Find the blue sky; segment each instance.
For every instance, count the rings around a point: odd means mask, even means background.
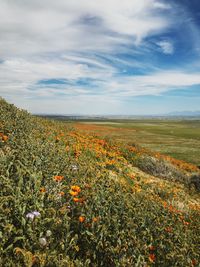
[[[171,1],[149,0],[72,0],[28,0],[0,0],[0,95],[11,102],[34,113],[71,114],[160,114],[175,111],[190,111],[199,110],[200,96],[200,5],[199,0],[175,0]]]

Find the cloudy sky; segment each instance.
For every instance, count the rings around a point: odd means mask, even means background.
[[[154,0],[42,0],[0,0],[0,96],[22,108],[34,113],[81,114],[155,114],[187,110],[199,110],[200,96],[200,4],[199,0],[171,0],[166,1]]]

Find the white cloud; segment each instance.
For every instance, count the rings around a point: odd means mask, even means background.
[[[0,5],[0,31],[1,35],[0,44],[0,57],[22,56],[31,55],[40,53],[68,51],[101,51],[112,51],[116,45],[139,43],[144,38],[152,34],[157,33],[168,27],[171,23],[167,16],[161,15],[156,11],[169,5],[162,4],[160,6],[158,1],[152,0],[103,0],[99,1],[83,0],[59,0],[55,1],[51,0],[31,0],[27,1],[21,0],[1,0]]]
[[[78,105],[80,110],[92,110],[109,112],[111,108],[116,110],[121,107],[121,97],[126,97],[142,95],[156,95],[171,89],[200,84],[199,74],[187,74],[181,70],[174,72],[164,72],[154,69],[154,73],[150,75],[120,76],[117,65],[123,66],[122,71],[132,67],[140,69],[150,63],[135,60],[131,57],[126,59],[117,58],[116,55],[125,52],[129,55],[142,55],[140,47],[144,45],[146,38],[163,32],[174,24],[174,13],[171,9],[171,5],[163,1],[153,0],[66,0],[0,0],[0,95],[32,111],[45,112],[74,113]],[[157,43],[164,54],[174,54],[174,47],[172,42],[168,40],[163,40]],[[39,80],[60,79],[68,80],[70,84],[38,84]],[[76,83],[80,79],[89,79],[93,81],[89,87]]]
[[[165,40],[163,41],[157,42],[157,44],[161,49],[164,54],[167,54],[172,55],[174,52],[174,47],[172,42]]]

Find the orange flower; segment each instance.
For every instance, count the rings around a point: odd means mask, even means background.
[[[56,175],[58,176],[54,176],[54,180],[57,182],[59,182],[63,180],[64,178],[64,176],[62,176]]]
[[[79,216],[79,222],[82,223],[85,221],[85,216]]]
[[[151,254],[153,253],[149,254],[149,261],[153,263],[153,261],[154,263],[156,258],[155,254]]]
[[[149,246],[149,250],[152,251],[154,251],[156,249],[155,246],[151,246],[153,245]]]
[[[84,202],[84,198],[73,198],[73,201],[77,203],[83,203]]]
[[[191,223],[184,221],[183,220],[183,224],[187,226]]]
[[[4,133],[0,133],[1,140],[2,139],[5,143],[8,139],[8,136],[3,134]]]
[[[74,203],[75,202],[79,202],[79,198],[73,198]]]
[[[78,194],[78,192],[77,191],[73,191],[71,190],[69,191],[70,195],[75,196],[79,195]]]
[[[60,137],[58,136],[55,137],[56,142],[60,141]]]
[[[71,185],[71,190],[76,192],[80,193],[81,191],[80,187],[76,185],[72,186]]]
[[[5,143],[8,139],[8,136],[4,135],[3,134],[2,138]]]
[[[96,217],[95,217],[91,220],[94,222],[96,222],[100,219]]]
[[[166,201],[163,202],[163,206],[165,209],[168,205]]]
[[[62,190],[59,194],[60,196],[64,196],[65,194]]]
[[[166,227],[165,230],[166,232],[171,233],[172,233],[173,229],[172,231],[172,227]]]
[[[193,266],[197,265],[197,261],[194,259],[192,259],[191,264],[192,262],[192,266]]]
[[[41,187],[40,190],[41,193],[45,193],[46,191],[47,190],[43,187]]]
[[[32,264],[36,263],[37,262],[37,258],[34,254],[32,257]]]

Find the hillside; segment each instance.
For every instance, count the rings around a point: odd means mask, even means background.
[[[199,246],[200,242],[200,176],[199,169],[194,165],[152,152],[132,144],[124,145],[114,140],[105,139],[96,133],[87,134],[84,130],[71,128],[71,124],[35,117],[0,99],[0,198],[0,266],[100,266],[125,266],[164,266],[200,266]]]

